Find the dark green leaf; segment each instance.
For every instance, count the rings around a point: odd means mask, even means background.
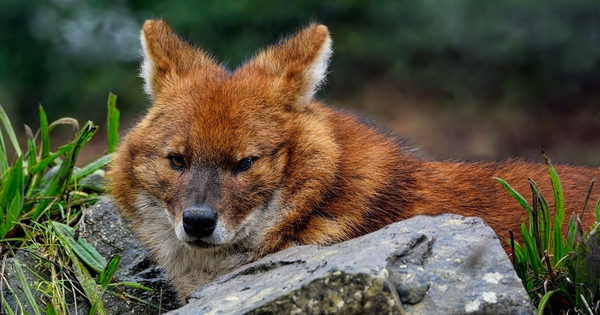
[[[114,255],[101,273],[98,281],[101,287],[100,292],[96,299],[92,305],[90,312],[90,314],[95,314],[98,303],[100,303],[102,297],[109,285],[113,277],[117,270],[118,265],[120,260],[120,255]]]
[[[34,140],[35,139],[29,138],[27,140],[27,147],[28,149],[26,154],[27,156],[27,169],[29,174],[33,174],[32,171],[33,167],[37,164],[36,155],[36,150]]]
[[[106,288],[109,284],[117,270],[117,267],[120,261],[120,256],[118,255],[114,255],[101,273],[98,281],[100,285],[104,288]]]
[[[118,128],[119,127],[120,111],[116,108],[116,104],[117,96],[111,93],[110,92],[108,100],[108,113],[107,130],[108,134],[107,135],[108,147],[107,152],[111,153],[115,151],[118,144],[119,139]]]
[[[49,129],[47,117],[45,112],[42,106],[40,104],[39,109],[40,122],[41,144],[41,153],[40,160],[44,160],[50,153],[50,148]]]
[[[4,109],[1,105],[0,107],[0,121],[1,125],[3,125],[6,132],[10,140],[17,155],[17,156],[21,156],[22,154],[17,138],[9,118]]]
[[[6,181],[3,187],[0,187],[2,193],[0,196],[0,209],[2,222],[0,222],[0,239],[4,238],[7,233],[16,225],[23,209],[24,195],[24,186],[25,178],[23,167],[23,158],[22,156],[17,159],[17,163],[10,168],[9,169],[6,174]]]
[[[21,266],[20,262],[17,259],[13,260],[17,279],[20,284],[20,286],[24,293],[27,301],[35,314],[40,315],[42,313],[38,304],[31,290],[30,286]]]
[[[73,269],[79,283],[83,289],[87,297],[91,304],[94,303],[96,304],[95,314],[106,315],[105,309],[101,299],[97,299],[100,295],[100,291],[93,277],[89,273],[85,267],[77,257],[78,256],[72,256],[71,258]],[[67,253],[71,252],[67,249]]]
[[[545,310],[546,306],[553,294],[559,291],[557,288],[556,290],[554,290],[550,291],[543,295],[538,305],[537,314],[539,315],[543,315]]]
[[[32,170],[32,174],[36,174],[42,171],[46,170],[47,167],[59,157],[69,151],[73,148],[74,144],[69,144],[61,147],[54,153],[45,157],[45,158],[35,165],[35,166]]]
[[[546,163],[548,167],[548,171],[550,175],[554,197],[555,208],[554,215],[554,220],[553,241],[554,239],[553,258],[555,262],[558,259],[563,256],[563,245],[562,241],[563,237],[562,231],[562,227],[564,220],[565,209],[564,204],[564,198],[561,183],[558,175],[550,160],[544,152],[542,152]]]
[[[57,173],[48,186],[44,194],[48,197],[60,197],[66,190],[70,181],[74,166],[81,148],[87,143],[96,132],[98,128],[88,121],[81,130],[74,142],[74,145],[72,150],[63,161]],[[33,219],[36,220],[52,205],[53,200],[49,199],[42,199],[39,203],[33,215]]]
[[[67,225],[57,222],[51,222],[54,228],[62,238],[65,243],[64,245],[69,247],[90,267],[97,272],[101,272],[106,267],[107,263],[105,259],[82,237],[75,239],[74,236],[74,229]]]
[[[530,206],[520,193],[518,192],[507,183],[503,180],[499,178],[494,178],[517,200],[517,201],[528,213],[529,215],[533,214]]]
[[[92,162],[88,164],[84,167],[77,171],[75,171],[72,177],[72,182],[78,181],[79,180],[93,173],[97,170],[102,168],[109,164],[113,156],[113,154],[107,154]]]

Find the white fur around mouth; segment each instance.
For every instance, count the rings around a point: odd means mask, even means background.
[[[281,191],[276,190],[269,202],[260,206],[252,212],[243,222],[240,229],[235,230],[225,225],[224,221],[218,220],[215,229],[211,235],[205,237],[199,238],[191,236],[186,233],[181,220],[174,225],[174,234],[178,240],[189,248],[196,249],[215,249],[234,247],[239,246],[240,244],[257,243],[264,237],[265,229],[265,223],[268,227],[273,224],[268,218],[278,217],[274,213],[278,212],[281,198]]]
[[[200,240],[197,240],[193,241],[187,241],[186,243],[191,246],[193,247],[200,248],[216,248],[220,246],[219,244],[215,244],[207,242]]]

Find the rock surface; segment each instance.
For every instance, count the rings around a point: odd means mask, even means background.
[[[307,246],[296,247],[271,255],[219,278],[215,282],[199,288],[188,297],[189,304],[168,314],[397,314],[532,314],[533,310],[528,297],[493,231],[480,218],[468,218],[452,215],[444,215],[435,217],[420,216],[391,225],[377,232],[329,247]]]
[[[168,314],[445,314],[533,314],[529,299],[493,231],[478,218],[468,218],[452,215],[433,217],[421,216],[400,222],[368,235],[328,247],[304,246],[293,248],[271,255],[217,279],[214,283],[201,287],[189,296],[189,304]],[[163,306],[163,311],[178,307],[177,295],[167,283],[166,276],[153,263],[146,251],[129,229],[110,200],[106,198],[86,211],[82,234],[104,257],[109,258],[116,253],[122,256],[116,281],[132,281],[153,288],[153,292],[126,289],[128,293]],[[159,310],[131,300],[127,301],[106,293],[103,298],[106,310],[111,314],[159,314]],[[38,280],[26,268],[36,270],[37,259],[25,250],[16,254],[23,267],[25,276],[32,285]],[[8,259],[5,265],[8,282],[22,301],[26,300],[14,276],[14,260]],[[89,306],[84,298],[78,298],[77,313],[89,313]],[[4,286],[2,290],[4,301],[14,306],[14,299]],[[72,305],[69,310],[76,313]]]
[[[92,246],[104,257],[108,259],[118,253],[121,257],[115,281],[122,282],[135,282],[154,289],[150,292],[139,290],[128,289],[127,291],[134,296],[161,306],[164,311],[138,303],[128,302],[113,296],[109,303],[105,303],[105,307],[114,311],[113,314],[157,314],[174,309],[180,306],[177,294],[171,286],[165,273],[154,262],[149,253],[129,228],[111,199],[105,198],[86,211],[84,220],[85,224],[84,235]]]

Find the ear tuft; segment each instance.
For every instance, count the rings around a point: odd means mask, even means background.
[[[142,49],[142,60],[140,68],[140,75],[144,81],[144,90],[151,100],[154,96],[159,92],[169,71],[172,63],[168,60],[168,54],[169,46],[172,46],[178,39],[166,22],[162,20],[146,20],[140,32],[140,37]]]
[[[302,110],[309,104],[318,90],[325,81],[328,66],[332,51],[332,43],[327,27],[323,25],[312,24],[297,33],[281,41],[280,43],[258,53],[256,57],[246,64],[240,71],[253,71],[268,77],[274,92],[286,98],[286,102],[290,102],[297,109]]]
[[[155,65],[151,56],[149,48],[147,42],[146,37],[147,32],[151,32],[152,25],[158,21],[147,20],[144,24],[142,29],[140,32],[141,49],[142,59],[140,67],[140,76],[144,81],[143,89],[150,99],[153,99],[153,92],[152,79],[154,75],[154,71]]]
[[[151,99],[155,99],[164,87],[170,84],[176,79],[184,75],[193,68],[199,68],[212,67],[221,68],[212,59],[212,58],[200,50],[195,48],[178,37],[164,20],[147,20],[143,25],[140,36],[142,49],[142,60],[140,70],[140,75],[144,81],[144,90]]]
[[[323,25],[317,25],[315,31],[315,37],[320,48],[313,62],[306,71],[307,86],[304,92],[300,97],[302,101],[308,103],[314,96],[317,91],[324,85],[331,56],[333,52],[332,47],[332,42],[327,27]]]

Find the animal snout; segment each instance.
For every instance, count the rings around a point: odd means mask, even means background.
[[[184,210],[182,217],[183,228],[188,235],[199,238],[208,236],[212,234],[216,227],[217,219],[217,214],[216,212],[206,208],[198,208],[195,207]]]

